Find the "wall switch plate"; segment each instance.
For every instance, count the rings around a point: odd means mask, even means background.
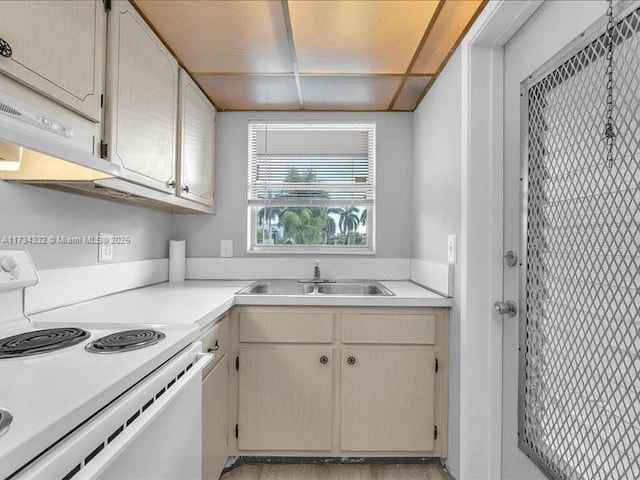
[[[220,240],[220,257],[225,258],[233,257],[233,240],[227,239],[222,239],[224,240]]]
[[[103,262],[112,261],[114,252],[113,253],[114,245],[114,233],[99,233],[98,256],[98,261]]]
[[[455,264],[456,262],[456,235],[449,235],[448,237],[447,248],[447,260],[449,264]]]

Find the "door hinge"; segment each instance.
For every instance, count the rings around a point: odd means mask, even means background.
[[[235,426],[235,436],[237,440],[239,437],[239,426],[237,423]]]
[[[104,6],[104,11],[106,12],[110,12],[111,8],[111,0],[103,0]]]
[[[438,373],[439,369],[439,361],[436,357],[435,362],[435,372]]]
[[[100,144],[100,158],[107,159],[108,157],[108,143],[101,141]]]
[[[240,366],[239,356],[237,356],[236,359],[235,364],[237,372],[238,370],[239,372],[239,364]]]
[[[434,440],[437,439],[438,435],[438,430],[437,426],[434,426]]]

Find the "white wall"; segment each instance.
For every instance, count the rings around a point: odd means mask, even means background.
[[[231,112],[218,114],[216,141],[216,215],[207,217],[192,215],[175,216],[173,223],[173,236],[187,240],[187,257],[219,257],[219,239],[232,239],[234,243],[234,256],[245,256],[247,241],[247,124],[249,120],[279,119],[284,120],[353,121],[375,120],[377,125],[377,172],[376,211],[377,223],[376,256],[383,258],[408,258],[411,254],[411,217],[413,134],[411,113],[389,113],[249,112]]]
[[[461,217],[461,89],[461,56],[459,48],[453,55],[433,86],[414,114],[413,207],[413,258],[439,262],[447,262],[447,235],[456,234],[460,245]],[[449,454],[447,465],[454,476],[458,476],[460,457],[459,417],[460,399],[459,375],[460,371],[460,328],[459,281],[455,282],[454,307],[450,314],[450,353]],[[456,279],[459,272],[456,265]]]
[[[171,228],[171,215],[77,195],[0,181],[0,242],[4,236],[52,235],[57,236],[94,236],[101,232],[131,236],[131,244],[114,246],[114,263],[167,257]],[[0,249],[24,249],[29,251],[37,269],[61,268],[97,264],[98,245],[11,245],[7,243],[0,243]]]

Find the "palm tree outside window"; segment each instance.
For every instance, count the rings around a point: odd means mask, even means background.
[[[247,251],[255,253],[289,252],[294,253],[373,253],[375,241],[373,223],[375,204],[375,123],[346,124],[342,123],[281,123],[249,122],[248,191],[248,212],[250,225]]]

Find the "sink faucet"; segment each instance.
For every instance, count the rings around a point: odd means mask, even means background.
[[[316,259],[314,262],[314,274],[313,278],[314,282],[320,282],[321,280],[321,276],[320,261]]]

